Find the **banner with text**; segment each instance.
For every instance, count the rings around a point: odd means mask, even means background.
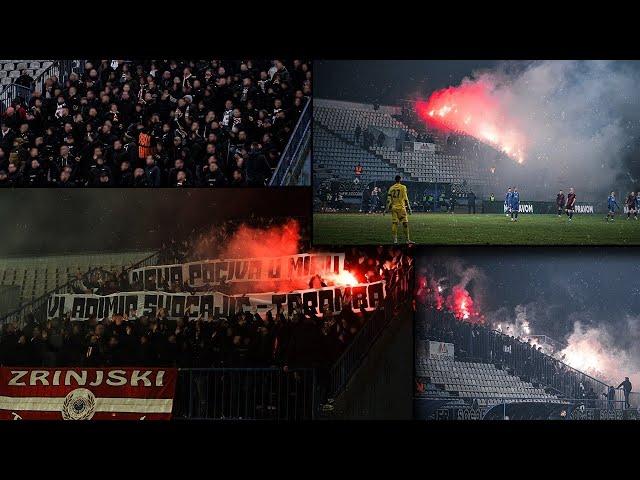
[[[171,283],[189,283],[192,287],[211,286],[216,286],[226,283],[272,281],[282,281],[300,279],[308,280],[310,276],[317,274],[324,275],[331,273],[339,274],[344,268],[345,253],[318,253],[316,254],[299,254],[279,257],[263,258],[229,259],[206,260],[181,264],[149,266],[133,269],[129,273],[129,280],[132,284],[140,282],[144,290],[158,290],[161,278]]]
[[[323,308],[327,306],[334,312],[341,312],[344,303],[350,304],[354,310],[364,309],[370,311],[382,305],[386,294],[384,280],[372,283],[349,286],[339,286],[283,292],[260,293],[240,295],[226,295],[219,292],[177,293],[153,292],[122,292],[104,296],[88,294],[53,294],[48,301],[48,318],[58,318],[69,314],[72,320],[86,320],[91,316],[95,316],[99,319],[124,314],[131,315],[134,311],[139,316],[154,316],[159,308],[165,308],[169,319],[177,319],[186,316],[191,320],[195,320],[201,316],[205,319],[228,316],[240,311],[256,311],[262,314],[271,309],[275,312],[279,306],[290,315],[297,308],[304,308],[321,316]]]
[[[0,368],[0,419],[9,420],[167,420],[171,418],[177,378],[177,368],[44,368],[40,369],[16,367],[18,368]]]
[[[557,214],[558,210],[557,206],[555,202],[529,201],[521,201],[519,205],[519,213],[524,214]],[[508,209],[503,201],[493,201],[484,200],[482,203],[482,213],[507,213]],[[597,213],[597,211],[593,204],[581,203],[576,203],[574,214],[592,214]]]

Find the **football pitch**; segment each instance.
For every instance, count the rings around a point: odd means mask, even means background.
[[[576,214],[570,223],[566,215],[534,215],[520,214],[517,222],[511,222],[504,214],[426,213],[415,213],[409,216],[409,225],[411,240],[419,244],[462,245],[640,245],[640,220],[626,219],[626,215],[618,215],[612,223],[604,220],[605,214]],[[313,226],[313,242],[320,245],[383,244],[392,244],[391,215],[347,213],[314,213]],[[402,228],[399,224],[399,243],[405,242]]]

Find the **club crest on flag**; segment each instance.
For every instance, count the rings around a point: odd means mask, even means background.
[[[94,395],[90,390],[83,388],[79,388],[72,391],[65,397],[62,408],[62,416],[64,420],[90,420],[93,416],[95,412],[96,400]]]

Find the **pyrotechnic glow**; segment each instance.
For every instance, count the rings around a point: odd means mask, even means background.
[[[468,291],[457,285],[453,287],[451,295],[448,296],[446,303],[448,309],[459,319],[465,320],[478,315],[474,308],[474,303]]]
[[[229,232],[213,227],[211,236],[203,238],[194,248],[201,258],[211,258],[211,247],[219,237],[226,237],[224,241],[225,247],[216,256],[223,258],[251,258],[272,257],[292,255],[299,253],[300,233],[300,226],[294,218],[282,224],[277,224],[262,228],[242,224],[235,231]],[[263,281],[260,287],[267,291],[285,291],[308,288],[307,281],[299,280],[283,280]],[[247,293],[247,289],[255,288],[254,286],[240,282],[229,284],[229,292],[234,293]]]
[[[571,345],[565,349],[561,353],[564,357],[564,361],[569,365],[579,370],[592,374],[598,374],[601,370],[601,365],[600,356],[598,352],[584,345],[577,346],[575,345]]]
[[[471,136],[484,143],[491,145],[519,163],[524,163],[526,138],[517,128],[514,121],[510,119],[504,109],[492,94],[491,86],[487,83],[480,81],[461,84],[457,87],[451,87],[434,92],[427,101],[417,101],[415,106],[417,114],[432,126],[442,130],[448,130],[460,132]]]
[[[360,283],[356,277],[350,272],[344,269],[342,272],[336,275],[332,275],[326,278],[327,281],[336,285],[355,285]]]

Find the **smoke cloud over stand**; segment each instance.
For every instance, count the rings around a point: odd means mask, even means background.
[[[431,128],[470,135],[480,142],[490,145],[513,161],[500,163],[496,168],[497,177],[508,184],[519,186],[523,199],[548,200],[560,189],[575,187],[579,198],[592,201],[602,199],[611,190],[629,190],[638,185],[638,172],[631,168],[629,159],[640,153],[637,142],[640,135],[640,97],[637,93],[637,86],[640,82],[640,62],[604,61],[537,61],[533,62],[508,62],[493,70],[476,72],[458,85],[434,92],[427,100],[418,100],[415,110]],[[482,160],[488,168],[497,161],[494,155]]]

